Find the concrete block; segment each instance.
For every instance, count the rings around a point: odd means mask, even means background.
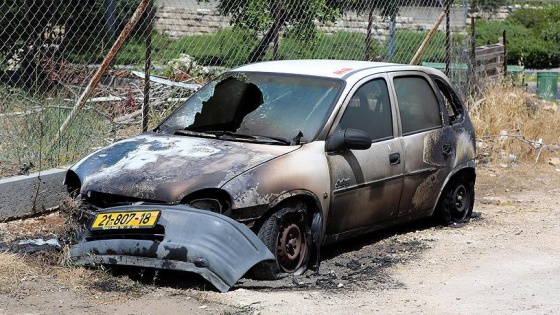
[[[63,183],[66,169],[52,169],[50,170],[2,179],[0,179],[0,221],[33,215],[43,212],[48,209],[58,206],[61,200],[67,193]]]

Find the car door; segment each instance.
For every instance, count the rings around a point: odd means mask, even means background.
[[[402,137],[403,151],[404,177],[402,195],[400,203],[399,216],[403,216],[424,211],[431,211],[435,204],[439,192],[445,180],[449,163],[449,157],[453,152],[453,140],[449,132],[444,131],[442,109],[435,91],[433,83],[428,76],[420,72],[406,71],[391,74],[398,111]]]
[[[383,77],[376,77],[362,82],[346,100],[346,107],[339,121],[335,126],[335,132],[349,128],[361,130],[366,132],[372,137],[372,146],[366,150],[346,150],[342,152],[328,152],[327,156],[331,177],[331,205],[327,225],[327,235],[333,235],[369,227],[380,222],[396,217],[398,213],[398,204],[401,195],[403,170],[401,141],[395,138],[396,124],[394,118],[396,113],[391,104],[387,80]]]

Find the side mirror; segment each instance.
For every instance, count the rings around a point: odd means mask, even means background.
[[[354,129],[345,129],[335,133],[327,140],[326,147],[326,152],[334,152],[348,150],[365,150],[371,148],[372,140],[369,134],[363,131]]]

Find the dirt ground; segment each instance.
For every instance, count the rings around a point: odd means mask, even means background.
[[[560,185],[560,168],[549,165],[519,165],[507,168],[480,165],[477,171],[476,197],[474,217],[467,225],[454,227],[439,227],[426,220],[379,232],[348,242],[323,249],[321,269],[317,274],[308,273],[300,276],[265,282],[244,278],[227,293],[219,293],[199,278],[188,274],[143,271],[119,275],[105,271],[63,266],[60,262],[60,252],[45,245],[38,250],[19,244],[20,240],[41,238],[45,240],[56,237],[64,223],[58,212],[38,218],[0,224],[0,260],[0,314],[328,314],[407,314],[411,313],[422,314],[560,314]],[[15,251],[27,251],[24,256],[9,254]]]

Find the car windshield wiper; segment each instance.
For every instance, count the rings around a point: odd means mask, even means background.
[[[254,136],[256,137],[266,139],[273,140],[276,142],[278,142],[287,145],[292,145],[293,143],[293,142],[287,139],[279,137],[275,137],[267,136],[257,135],[259,136]]]
[[[301,130],[300,130],[296,136],[291,140],[291,144],[292,143],[296,145],[299,145],[301,142],[301,140],[303,137],[304,136]]]
[[[279,137],[266,136],[260,135],[251,135],[236,133],[230,131],[218,130],[200,131],[196,131],[184,129],[180,130],[177,130],[173,133],[177,135],[182,135],[200,137],[205,137],[218,139],[223,140],[248,140],[252,142],[257,142],[273,144],[277,144],[290,145],[299,144],[299,140],[298,136],[291,140]]]
[[[199,137],[218,138],[219,138],[218,135],[215,134],[210,132],[204,132],[181,129],[182,130],[177,130],[172,134],[179,135],[194,136]]]
[[[282,144],[289,145],[293,144],[293,142],[287,139],[282,138],[278,137],[265,136],[261,135],[251,135],[236,133],[229,131],[217,130],[219,131],[205,131],[205,133],[214,134],[218,139],[231,140],[235,140],[239,139],[255,141],[255,142],[274,143],[278,143]]]

